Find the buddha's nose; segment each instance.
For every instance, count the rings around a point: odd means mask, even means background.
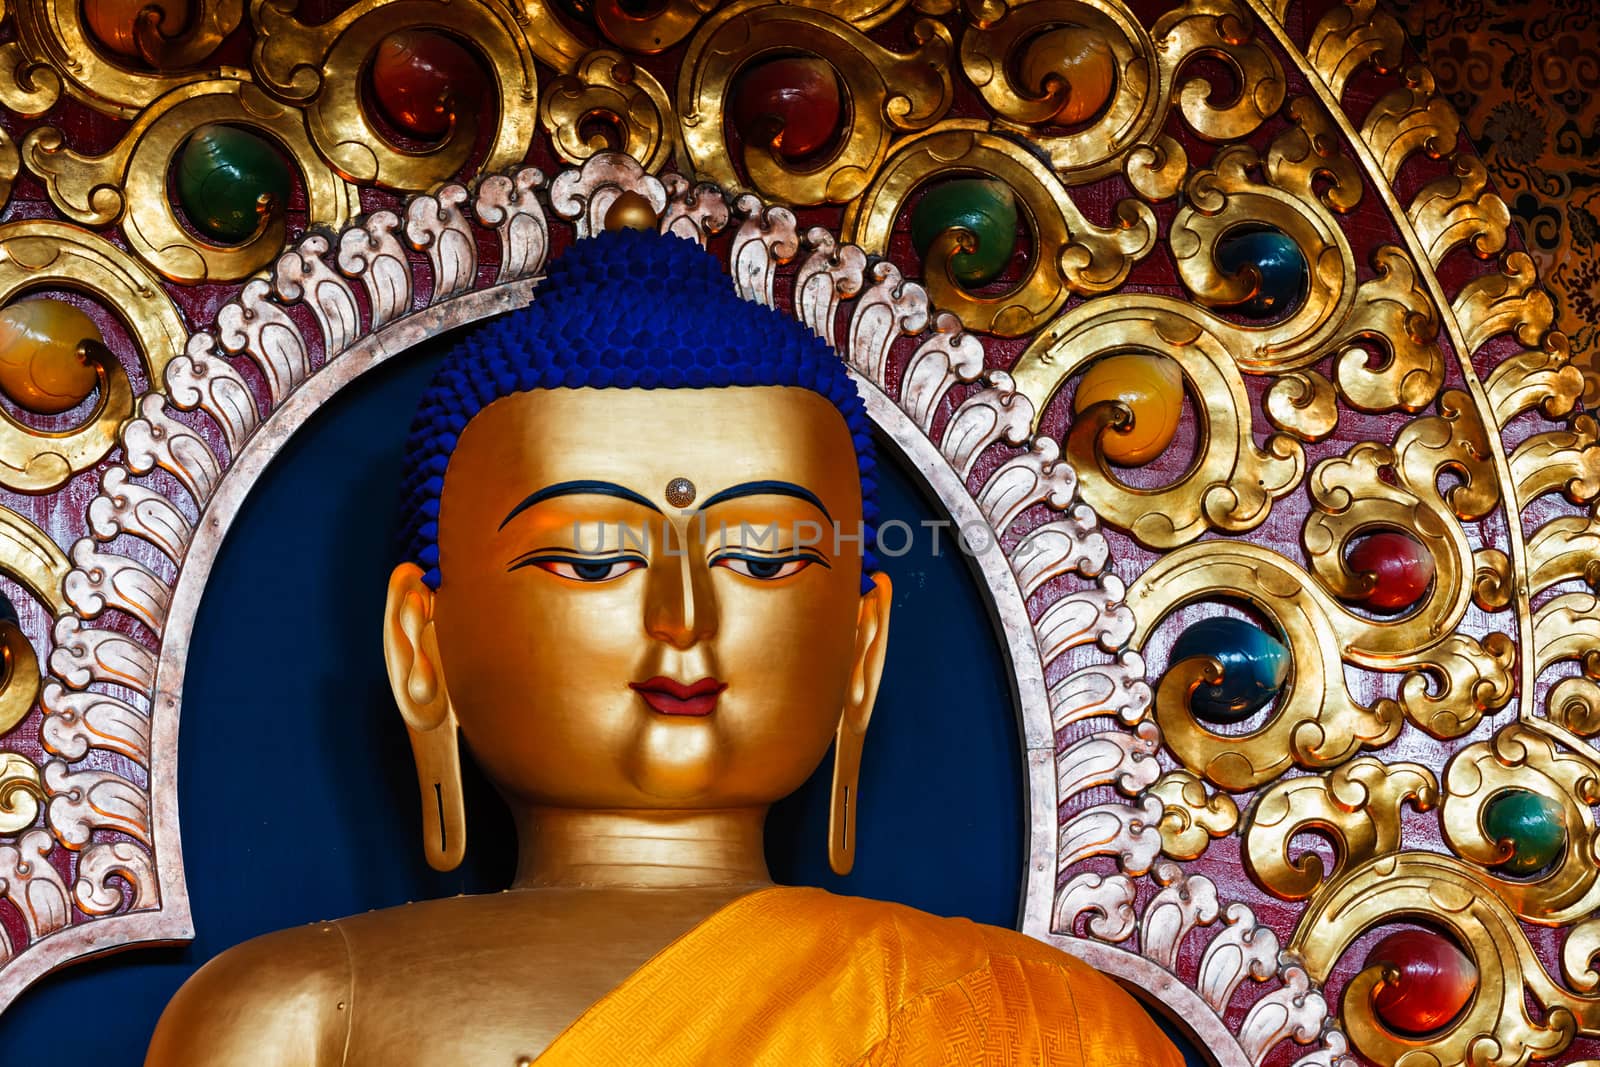
[[[717,615],[708,563],[691,547],[686,548],[681,540],[670,534],[668,544],[647,570],[648,580],[645,610],[645,628],[650,635],[680,649],[686,649],[714,635],[717,628]]]

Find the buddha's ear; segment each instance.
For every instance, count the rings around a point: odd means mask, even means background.
[[[389,580],[384,627],[384,651],[392,693],[405,722],[411,742],[421,798],[425,854],[429,865],[446,872],[458,866],[464,854],[465,826],[457,725],[445,685],[434,622],[435,593],[424,581],[424,572],[412,562],[396,566]]]
[[[872,576],[872,586],[859,600],[853,666],[843,722],[858,732],[866,732],[881,680],[886,655],[892,597],[892,584],[887,573],[879,572]]]
[[[835,738],[833,778],[830,805],[828,853],[831,868],[839,875],[847,875],[855,863],[860,764],[865,737],[880,683],[886,655],[892,588],[889,577],[881,572],[873,576],[873,587],[861,596],[858,607],[853,666],[845,703]]]
[[[384,651],[392,694],[407,725],[413,731],[427,732],[441,726],[449,714],[449,702],[441,667],[433,616],[435,593],[424,581],[424,572],[414,563],[406,562],[397,566],[390,576],[385,614]]]

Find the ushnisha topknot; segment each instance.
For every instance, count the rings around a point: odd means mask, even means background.
[[[773,309],[739,298],[718,261],[691,240],[625,228],[577,241],[551,264],[530,305],[499,317],[468,334],[447,355],[420,400],[407,442],[401,489],[400,541],[403,554],[424,569],[426,583],[437,590],[441,583],[437,520],[445,473],[460,434],[475,415],[496,400],[515,393],[554,388],[710,388],[734,386],[798,386],[822,396],[840,412],[850,431],[861,475],[864,523],[862,592],[878,566],[875,550],[878,515],[871,427],[860,395],[838,355],[807,327]]]

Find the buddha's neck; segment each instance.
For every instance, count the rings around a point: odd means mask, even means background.
[[[519,836],[519,861],[515,888],[553,887],[618,888],[626,887],[674,888],[771,884],[762,846],[766,808],[708,811],[641,812],[635,811],[592,811],[537,807],[516,812]]]

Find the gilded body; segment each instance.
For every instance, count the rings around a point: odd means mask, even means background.
[[[507,1064],[535,1057],[569,1024],[652,956],[728,902],[769,883],[761,842],[766,808],[804,782],[837,737],[842,754],[836,801],[849,792],[882,667],[891,589],[884,575],[861,594],[860,479],[845,422],[825,399],[798,387],[689,390],[548,389],[502,397],[473,419],[451,457],[439,521],[441,587],[428,589],[417,566],[402,563],[391,579],[384,641],[392,686],[417,754],[426,847],[437,866],[458,860],[463,824],[455,750],[456,728],[512,808],[521,836],[517,882],[510,892],[413,904],[266,936],[229,951],[198,972],[167,1008],[146,1061],[153,1065]],[[710,677],[725,685],[706,714],[637,687],[662,676],[687,685]],[[666,494],[676,478],[696,487],[695,504],[674,508]],[[834,852],[849,852],[850,815],[837,810]],[[564,492],[521,506],[545,490],[576,485],[592,490]]]
[[[770,885],[761,838],[767,811],[834,753],[827,853],[836,872],[854,864],[859,761],[883,667],[892,594],[888,576],[872,572],[869,420],[842,363],[804,327],[731,296],[716,263],[691,242],[624,230],[579,243],[551,269],[532,308],[496,321],[451,354],[420,403],[404,481],[410,558],[390,575],[383,637],[390,687],[413,745],[426,858],[440,870],[459,864],[465,840],[458,742],[463,739],[510,807],[518,829],[519,871],[509,892],[415,904],[258,938],[211,961],[180,990],[161,1021],[147,1062],[164,1067],[477,1064],[621,1067],[704,1064],[849,1065],[1019,1063],[1068,1067],[1177,1067],[1177,1053],[1123,992],[1084,964],[1027,936],[882,902]],[[686,319],[673,302],[697,290],[704,312]]]

